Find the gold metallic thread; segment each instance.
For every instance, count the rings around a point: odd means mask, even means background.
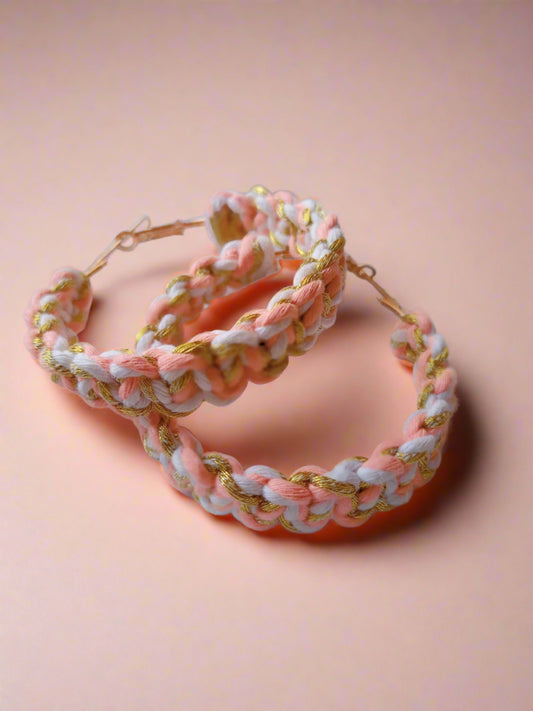
[[[180,391],[190,383],[193,379],[193,373],[190,369],[182,375],[171,382],[168,389],[171,394],[174,394]]]
[[[173,454],[176,449],[181,443],[177,441],[170,429],[167,422],[164,421],[159,424],[158,431],[159,440],[166,455],[171,458]]]
[[[404,360],[406,360],[414,364],[418,358],[418,353],[411,347],[409,343],[400,342],[392,338],[390,342],[392,348],[400,350],[400,349],[405,348],[405,353],[400,357]]]
[[[424,388],[418,396],[417,403],[417,409],[423,409],[425,406],[428,398],[433,392],[434,388],[434,384],[430,382]]]
[[[264,368],[263,372],[270,377],[276,377],[284,371],[288,364],[289,360],[287,355],[286,355],[276,361],[272,361]]]
[[[189,293],[185,291],[178,294],[172,297],[169,301],[169,305],[173,307],[180,304],[184,303],[190,300],[190,295]]]
[[[258,240],[254,240],[252,247],[254,254],[254,262],[252,268],[252,273],[256,272],[263,262],[264,258],[264,252]]]
[[[155,410],[167,418],[158,425],[158,436],[164,452],[169,459],[181,444],[178,436],[173,434],[169,425],[169,419],[190,413],[175,413],[158,401],[151,379],[142,376],[139,381],[140,390],[151,402],[143,408],[128,408],[114,398],[108,384],[96,380],[99,394],[90,388],[87,399],[96,399],[100,396],[121,413],[133,417],[144,416]],[[274,522],[259,519],[252,510],[271,512],[284,509],[280,505],[271,503],[262,496],[249,494],[242,490],[235,481],[230,462],[218,453],[206,453],[203,458],[206,468],[217,476],[232,498],[239,502],[242,512],[253,516],[259,525],[271,526]],[[382,486],[375,504],[364,512],[358,509],[358,493],[375,485],[363,482],[357,487],[347,482],[339,482],[327,476],[301,471],[287,478],[291,483],[306,487],[313,485],[338,496],[351,498],[353,508],[348,515],[354,518],[367,518],[377,511],[387,511],[395,507],[382,498],[385,490]],[[38,333],[33,342],[36,349],[42,351],[40,356],[43,363],[53,370],[51,376],[55,383],[65,376],[76,388],[77,378],[92,379],[91,374],[74,365],[70,370],[56,363],[49,348],[45,348],[41,335],[56,326],[58,322],[55,317],[41,323],[42,314],[52,314],[59,302],[47,302],[34,315],[33,320]],[[216,348],[202,341],[191,341],[174,347],[173,352],[199,354],[211,365],[214,355],[220,359],[234,358],[235,362],[223,372],[225,380],[232,380],[243,366],[238,357],[246,347],[239,345]],[[314,263],[314,271],[300,282],[298,289],[315,280],[336,261],[344,265],[343,251],[345,240],[342,235],[330,247],[330,252],[319,260],[305,259],[303,264]],[[429,461],[442,444],[440,437],[432,452],[407,454],[399,453],[398,447],[388,448],[382,453],[397,457],[408,464],[415,463],[424,480],[428,481],[436,471],[429,466]],[[427,348],[422,331],[414,314],[403,314],[402,321],[415,326],[413,333],[416,350],[407,343],[392,342],[393,347],[405,350],[404,358],[414,363]],[[436,356],[428,359],[426,370],[427,378],[436,379],[446,367],[449,351],[446,347]],[[228,241],[232,227],[238,232],[243,229],[239,216],[229,211],[217,228],[222,231],[222,241]],[[146,325],[137,336],[137,340],[149,331],[155,332],[158,339],[168,338],[181,324],[177,321],[170,326],[158,331],[156,325]],[[438,415],[426,417],[422,425],[428,429],[440,427],[450,419],[452,412],[446,412]],[[172,395],[183,389],[193,378],[193,372],[189,370],[169,385],[168,390]],[[288,362],[288,355],[267,364],[264,370],[266,375],[275,376],[284,370]],[[298,346],[305,338],[305,329],[299,319],[292,322],[296,340],[290,349],[299,353]],[[435,387],[430,381],[418,396],[417,409],[423,409]],[[278,201],[276,208],[277,217],[288,220],[290,233],[296,234],[299,227],[286,218],[284,201]],[[220,280],[229,279],[229,275],[217,272],[212,266],[198,268],[194,276],[217,275]],[[265,257],[259,242],[253,244],[254,260],[252,271],[256,271]],[[51,288],[51,294],[75,287],[75,282],[67,277]],[[333,308],[332,299],[326,290],[323,294],[324,315],[328,315]],[[277,520],[287,530],[297,533],[297,529],[282,513]],[[191,275],[180,275],[167,284],[167,291],[177,283],[186,283],[191,279]],[[85,278],[78,291],[78,299],[85,298],[90,287],[89,279]],[[74,336],[69,347],[71,352],[82,353],[85,349]],[[172,305],[189,300],[190,294],[185,291],[169,301]],[[317,522],[329,517],[330,511],[323,514],[308,514],[308,522]],[[248,323],[257,319],[260,314],[250,313],[242,316],[236,323]],[[187,478],[174,473],[174,478],[184,489],[192,486]],[[311,223],[311,211],[307,207],[302,214],[302,221],[306,227]],[[81,321],[86,315],[79,309],[70,320]],[[158,457],[157,451],[148,446],[145,437],[143,443],[150,455]],[[262,195],[269,193],[263,186],[254,186],[253,191]],[[284,247],[271,231],[270,237],[280,248]],[[366,457],[351,457],[360,462],[368,461]],[[147,361],[157,365],[156,359],[144,356]],[[326,215],[320,207],[318,213],[323,219]],[[265,356],[269,357],[268,349],[261,347]],[[306,253],[296,245],[303,257]],[[192,495],[198,502],[198,495]]]
[[[71,288],[75,286],[75,282],[70,278],[66,278],[61,280],[49,290],[51,293],[55,293]]]
[[[278,520],[281,525],[287,530],[294,533],[298,533],[299,532],[297,528],[287,519],[286,519],[284,515],[281,515]]]
[[[240,502],[253,506],[257,506],[262,500],[262,496],[248,494],[239,487],[233,478],[230,464],[224,457],[217,453],[204,454],[204,464],[208,470],[217,475],[222,484],[233,498]],[[213,466],[212,462],[216,463]]]
[[[151,332],[156,332],[158,327],[152,324],[149,324],[144,326],[137,332],[135,339],[135,343],[139,343],[138,342],[146,333]]]
[[[429,358],[426,367],[426,376],[429,378],[433,378],[437,377],[440,372],[444,369],[444,366],[449,356],[448,348],[444,346],[444,349],[435,357]]]
[[[449,411],[433,416],[427,417],[423,422],[423,428],[431,429],[439,427],[446,423],[451,417],[452,413]]]
[[[247,323],[253,321],[254,321],[261,315],[257,313],[249,313],[240,317],[236,323],[236,325],[238,325],[242,323]]]
[[[254,185],[251,189],[251,191],[257,194],[262,196],[267,195],[269,191],[263,186],[259,184],[258,185]]]
[[[277,246],[280,248],[285,249],[285,245],[283,243],[278,240],[274,232],[270,230],[269,233],[269,237],[272,242]]]
[[[173,349],[172,353],[206,353],[209,349],[208,345],[203,341],[189,341],[185,343],[180,344]]]

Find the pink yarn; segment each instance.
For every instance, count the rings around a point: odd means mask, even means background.
[[[394,356],[413,365],[413,379],[417,395],[417,410],[407,419],[401,438],[380,443],[369,456],[345,459],[330,470],[314,466],[301,467],[288,477],[267,466],[244,467],[231,455],[204,451],[200,442],[176,419],[196,409],[205,400],[226,405],[241,394],[249,381],[261,383],[275,379],[286,366],[289,356],[310,349],[321,331],[333,325],[344,288],[346,261],[343,235],[335,215],[326,215],[315,201],[298,201],[292,193],[251,189],[247,194],[226,191],[213,196],[206,223],[221,252],[197,260],[188,274],[175,277],[148,310],[147,324],[137,336],[137,351],[113,350],[102,353],[76,337],[86,326],[93,293],[87,275],[73,268],[55,272],[49,287],[35,294],[25,316],[29,328],[25,343],[38,363],[59,383],[96,407],[108,407],[135,422],[147,452],[161,463],[173,487],[198,501],[210,514],[232,515],[253,530],[266,530],[280,524],[292,532],[312,533],[332,520],[345,527],[360,526],[374,514],[407,503],[415,490],[431,479],[439,465],[452,416],[457,408],[455,371],[449,366],[446,343],[423,310],[404,314],[391,339]],[[300,259],[292,286],[277,293],[266,308],[253,311],[227,331],[203,332],[184,345],[181,336],[181,323],[196,318],[211,300],[278,270],[280,257]]]

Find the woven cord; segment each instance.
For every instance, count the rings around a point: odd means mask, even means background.
[[[55,273],[48,288],[35,295],[26,314],[29,329],[26,343],[33,356],[58,384],[76,393],[92,406],[107,407],[130,419],[146,417],[153,412],[170,417],[183,416],[197,409],[204,400],[220,405],[228,404],[241,394],[249,381],[260,383],[272,381],[284,370],[291,355],[299,355],[311,348],[320,333],[333,325],[344,290],[346,269],[344,249],[345,240],[335,215],[326,215],[312,199],[298,203],[291,193],[266,194],[253,192],[246,194],[223,193],[214,197],[210,223],[218,219],[224,206],[231,205],[245,235],[224,243],[219,254],[196,261],[188,274],[176,277],[169,282],[163,295],[154,301],[148,312],[148,324],[138,333],[136,351],[119,349],[100,352],[90,344],[79,340],[78,335],[86,325],[92,301],[90,280],[78,269],[64,269]],[[307,246],[291,286],[278,291],[265,309],[258,309],[244,316],[228,331],[219,330],[202,333],[185,343],[180,343],[182,322],[194,320],[211,301],[279,269],[279,259],[294,257],[294,248],[303,249],[296,240]]]
[[[135,422],[147,452],[161,463],[172,485],[215,515],[232,515],[248,527],[262,531],[280,525],[293,532],[312,533],[331,520],[348,527],[359,526],[379,511],[386,511],[409,501],[415,489],[429,481],[438,469],[451,418],[457,407],[455,370],[448,365],[448,348],[428,316],[421,311],[405,314],[390,340],[396,357],[411,364],[417,397],[417,409],[406,421],[400,439],[380,443],[368,457],[350,457],[329,470],[308,466],[287,476],[268,466],[243,467],[232,455],[204,451],[198,439],[175,419],[193,411],[205,400],[223,406],[238,397],[249,382],[270,382],[284,370],[291,355],[301,354],[311,348],[320,332],[333,325],[344,290],[346,269],[345,240],[335,215],[326,215],[318,203],[309,199],[299,202],[291,192],[271,193],[260,187],[245,193],[224,192],[214,196],[206,220],[220,253],[195,261],[188,274],[174,277],[149,309],[147,323],[138,334],[135,350],[119,349],[101,352],[77,337],[85,328],[93,298],[89,278],[77,269],[61,269],[53,275],[49,286],[35,295],[27,311],[27,348],[56,383],[74,392],[93,407],[107,407]],[[291,286],[278,291],[266,307],[244,315],[230,330],[205,332],[182,344],[182,323],[194,320],[211,301],[279,270],[279,259],[296,257],[302,260]]]
[[[376,512],[390,510],[409,501],[414,491],[432,478],[439,465],[451,418],[457,407],[455,391],[456,373],[448,364],[448,351],[443,338],[437,333],[429,317],[422,312],[407,314],[393,334],[391,342],[395,357],[413,364],[413,378],[418,396],[417,409],[405,422],[402,437],[395,441],[380,442],[369,457],[352,457],[342,461],[329,471],[319,467],[304,467],[285,477],[281,472],[264,465],[245,468],[232,456],[217,452],[205,452],[197,438],[177,421],[156,415],[151,416],[145,428],[137,422],[147,452],[161,463],[172,485],[184,494],[192,497],[212,514],[221,515],[231,514],[245,525],[256,530],[265,530],[280,525],[292,532],[311,533],[320,529],[331,519],[345,528],[362,525]]]

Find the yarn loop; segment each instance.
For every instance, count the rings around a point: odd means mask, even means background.
[[[75,393],[92,407],[107,407],[135,423],[147,453],[160,462],[171,484],[215,515],[231,515],[253,530],[264,530],[280,525],[292,532],[313,533],[332,520],[347,528],[362,525],[376,512],[386,511],[408,502],[414,491],[432,478],[439,465],[452,417],[457,407],[455,370],[448,365],[448,348],[429,317],[422,311],[407,312],[375,281],[376,271],[371,265],[359,265],[345,253],[345,239],[335,215],[325,213],[315,200],[301,200],[288,191],[271,192],[258,185],[246,193],[218,192],[212,199],[204,222],[219,251],[195,261],[188,273],[175,276],[149,307],[146,324],[138,332],[134,349],[120,348],[102,352],[77,337],[86,326],[92,302],[90,276],[103,267],[114,250],[130,251],[140,242],[179,232],[188,221],[145,230],[120,233],[85,272],[69,267],[55,272],[48,287],[35,294],[25,315],[28,328],[26,345],[37,362],[50,373],[53,381]],[[222,406],[238,398],[249,382],[268,383],[282,374],[291,356],[303,354],[312,347],[320,333],[333,325],[344,291],[347,268],[377,288],[380,302],[401,318],[390,340],[394,356],[411,366],[418,407],[406,421],[400,438],[380,443],[368,457],[355,456],[342,461],[331,469],[307,466],[287,475],[263,464],[244,468],[232,455],[205,451],[197,438],[177,419],[195,411],[204,400]],[[197,318],[210,302],[278,271],[281,259],[299,259],[292,284],[276,292],[266,307],[244,314],[230,329],[202,332],[184,343],[182,325]]]

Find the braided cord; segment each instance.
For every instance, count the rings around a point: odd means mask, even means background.
[[[245,525],[256,530],[264,530],[280,525],[291,532],[310,533],[319,530],[331,520],[345,527],[356,527],[366,522],[376,512],[387,511],[408,502],[415,490],[428,482],[439,466],[451,419],[457,407],[455,370],[448,365],[448,350],[442,336],[437,333],[429,317],[421,312],[406,314],[392,335],[391,344],[396,357],[413,365],[413,378],[418,396],[417,409],[405,422],[402,437],[397,440],[380,443],[369,457],[352,457],[342,461],[329,471],[319,467],[304,467],[285,477],[281,472],[264,465],[245,468],[232,456],[217,452],[205,452],[197,438],[186,428],[171,419],[153,414],[135,421],[147,452],[161,463],[171,484],[181,492],[193,498],[209,512],[216,515],[231,514]]]
[[[320,333],[333,325],[344,290],[346,269],[344,249],[345,240],[335,215],[326,215],[314,200],[298,201],[291,192],[268,193],[264,188],[256,188],[246,193],[218,193],[212,200],[206,222],[220,250],[219,254],[197,260],[187,274],[174,277],[149,309],[147,325],[138,333],[135,351],[126,348],[99,352],[90,344],[79,340],[78,335],[86,325],[92,301],[91,285],[86,275],[77,269],[63,269],[53,275],[50,286],[35,295],[25,316],[29,329],[26,343],[33,356],[58,384],[76,393],[92,406],[109,408],[128,418],[143,418],[154,412],[167,417],[184,416],[197,409],[204,400],[220,405],[228,404],[241,394],[249,381],[264,383],[275,379],[286,368],[290,355],[300,355],[310,349]],[[185,343],[180,342],[182,322],[194,320],[212,300],[279,270],[279,259],[295,257],[301,260],[291,286],[277,291],[266,308],[246,314],[230,329],[202,333]]]
[[[429,481],[438,469],[451,418],[457,407],[455,370],[448,365],[448,348],[424,312],[403,313],[390,342],[395,356],[412,365],[418,408],[407,420],[399,440],[380,443],[368,457],[350,457],[329,470],[307,466],[287,476],[267,465],[244,467],[231,455],[204,451],[198,439],[175,419],[193,412],[204,400],[224,406],[241,394],[249,381],[260,383],[272,381],[284,370],[291,355],[300,355],[310,349],[321,332],[333,325],[344,290],[346,270],[345,240],[335,215],[326,215],[314,200],[300,201],[290,192],[271,193],[259,186],[246,193],[224,192],[213,196],[205,223],[220,252],[195,261],[188,273],[173,278],[148,310],[147,322],[138,333],[134,350],[125,348],[101,352],[77,338],[87,323],[92,301],[90,278],[77,269],[61,269],[53,275],[49,286],[35,295],[26,313],[28,350],[56,383],[76,393],[92,407],[108,407],[135,423],[147,452],[161,463],[172,485],[215,515],[231,514],[249,528],[264,530],[280,525],[292,532],[309,533],[319,530],[330,520],[347,527],[362,525],[377,511],[386,511],[409,501],[415,489]],[[241,317],[231,329],[206,332],[182,343],[182,323],[194,320],[211,301],[279,270],[279,259],[301,259],[291,286],[276,292],[265,309],[257,309]]]

